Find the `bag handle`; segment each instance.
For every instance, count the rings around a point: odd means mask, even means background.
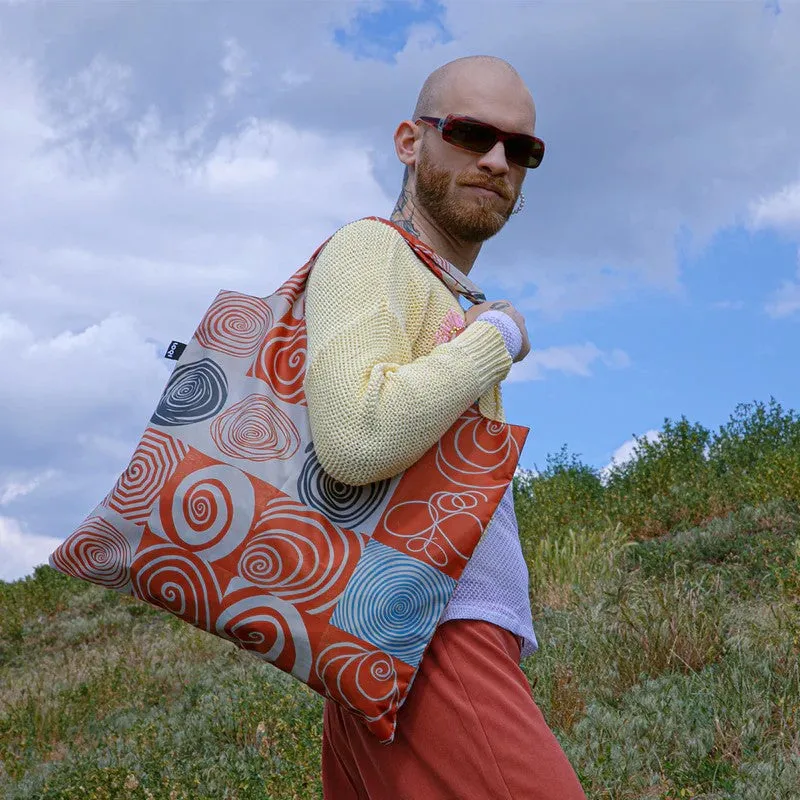
[[[390,226],[400,233],[420,260],[450,289],[475,304],[486,302],[486,297],[482,290],[448,261],[439,255],[417,237],[392,221],[376,216],[366,218],[366,219],[378,221]]]

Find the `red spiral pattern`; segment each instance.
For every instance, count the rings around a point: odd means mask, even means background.
[[[237,574],[274,595],[289,602],[306,613],[317,614],[333,608],[341,595],[362,554],[366,539],[364,535],[336,526],[322,515],[291,499],[282,496],[268,503],[253,529],[236,567]]]
[[[141,599],[166,610],[198,628],[210,631],[219,612],[221,593],[217,578],[208,562],[198,556],[170,543],[165,543],[148,547],[137,553],[131,565],[131,576],[134,594]]]
[[[323,650],[317,659],[316,668],[317,675],[331,698],[373,721],[381,716],[396,701],[399,691],[397,671],[393,657],[366,644],[343,641],[331,645]]]
[[[302,316],[302,297],[287,312],[282,319],[273,326],[262,346],[248,374],[256,377],[268,384],[277,397],[289,403],[301,405],[306,405],[303,385],[306,363],[307,341],[305,320]],[[300,316],[295,316],[296,311]]]
[[[305,681],[309,679],[313,657],[305,620],[293,605],[271,596],[258,587],[248,586],[233,589],[229,586],[221,605],[220,612],[215,621],[215,630],[218,635],[235,642],[244,649]]]
[[[304,289],[313,263],[312,259],[283,284],[274,294],[283,297],[293,304]]]
[[[436,452],[436,465],[441,474],[458,486],[474,488],[490,488],[493,484],[508,479],[501,476],[497,482],[493,476],[504,464],[518,461],[520,447],[507,424],[487,420],[473,406],[447,433],[439,442]]]
[[[74,577],[104,586],[103,587],[120,591],[129,583],[130,577],[128,566],[131,560],[131,547],[125,535],[111,524],[100,517],[90,517],[52,553],[51,558],[54,566],[61,571]]]
[[[112,509],[122,516],[138,524],[143,524],[149,516],[156,499],[168,480],[175,471],[179,462],[187,455],[188,449],[186,445],[170,436],[154,429],[147,429],[129,464],[104,502],[106,506]]]
[[[265,461],[275,459],[287,460],[296,453],[300,445],[300,434],[291,419],[272,400],[262,395],[254,394],[247,397],[216,418],[212,424],[210,432],[212,439],[221,452],[229,456],[256,461]]]
[[[237,357],[251,356],[257,351],[272,323],[272,312],[268,304],[262,299],[233,292],[223,291],[217,297],[205,315],[195,334],[197,340],[203,347]]]

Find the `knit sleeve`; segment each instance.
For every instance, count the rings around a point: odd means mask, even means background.
[[[414,464],[482,394],[506,378],[512,362],[500,333],[490,322],[475,322],[454,340],[434,347],[429,354],[413,358],[413,343],[423,321],[431,289],[428,273],[395,230],[377,221],[358,221],[338,231],[322,251],[309,276],[306,294],[308,357],[304,384],[315,451],[322,467],[331,477],[353,486],[393,477]]]

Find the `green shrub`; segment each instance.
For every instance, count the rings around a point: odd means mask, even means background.
[[[785,412],[772,397],[768,403],[739,404],[728,422],[714,435],[701,424],[692,424],[683,416],[675,423],[666,417],[656,442],[636,435],[632,459],[610,467],[604,481],[597,470],[581,462],[578,456],[569,454],[565,444],[558,453],[547,455],[546,468],[539,473],[523,472],[515,478],[515,501],[525,554],[530,558],[537,540],[565,535],[567,531],[600,527],[612,530],[617,523],[635,539],[653,538],[679,528],[695,527],[725,516],[746,504],[759,505],[776,499],[800,505],[800,418],[792,411]]]
[[[583,528],[603,523],[603,488],[597,471],[581,462],[577,456],[568,456],[566,445],[556,454],[547,456],[546,468],[538,474],[531,472],[523,472],[515,478],[514,485],[515,508],[520,526],[525,532],[524,539],[526,543],[560,534],[565,534],[572,528]]]
[[[620,465],[610,467],[606,493],[606,508],[612,519],[618,520],[637,536],[651,536],[666,532],[678,525],[697,524],[718,514],[721,510],[714,507],[713,485],[704,454],[710,440],[710,432],[701,425],[691,425],[683,416],[676,424],[666,418],[658,439],[652,442],[635,436],[634,458]]]

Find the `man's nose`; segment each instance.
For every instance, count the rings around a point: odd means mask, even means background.
[[[478,166],[489,170],[492,174],[497,175],[505,174],[509,171],[509,167],[505,151],[504,143],[498,140],[491,149],[481,156],[478,162]]]

